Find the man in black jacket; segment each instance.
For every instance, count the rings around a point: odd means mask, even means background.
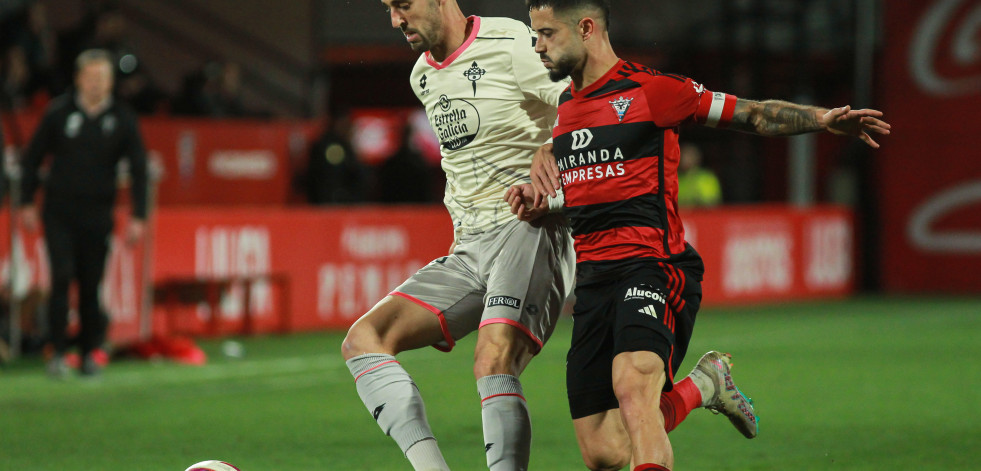
[[[103,50],[89,50],[80,54],[76,61],[75,92],[52,100],[24,155],[22,223],[28,231],[37,230],[39,218],[33,199],[39,184],[38,171],[44,158],[50,154],[52,158],[46,183],[42,219],[51,268],[51,296],[48,307],[50,335],[54,353],[48,364],[48,373],[57,378],[67,377],[68,368],[63,357],[69,346],[67,337],[69,284],[74,280],[78,281],[79,347],[82,359],[81,374],[88,376],[99,374],[100,367],[92,355],[105,340],[109,319],[99,304],[99,286],[102,279],[113,226],[113,207],[116,195],[117,167],[122,158],[128,159],[131,178],[133,216],[127,229],[128,243],[142,239],[145,228],[147,175],[145,150],[134,112],[113,100],[113,62],[111,54]]]

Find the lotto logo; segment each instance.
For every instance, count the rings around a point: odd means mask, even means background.
[[[589,129],[583,129],[583,130],[572,131],[572,144],[571,146],[572,150],[576,150],[585,148],[592,142],[593,136]]]

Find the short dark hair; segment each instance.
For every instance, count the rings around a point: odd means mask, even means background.
[[[79,55],[76,59],[76,71],[81,71],[86,66],[92,63],[99,62],[104,62],[110,65],[110,70],[114,70],[114,58],[112,53],[104,49],[88,49],[79,54]]]
[[[564,14],[574,10],[593,10],[598,11],[603,22],[607,29],[609,29],[610,23],[610,0],[526,0],[526,4],[529,10],[536,9],[551,8],[558,14]]]

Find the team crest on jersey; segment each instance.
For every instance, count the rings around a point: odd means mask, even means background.
[[[617,99],[609,102],[613,107],[621,123],[630,106],[634,98],[625,98],[621,96]]]
[[[477,81],[481,79],[486,72],[486,70],[479,67],[475,60],[471,67],[463,73],[466,78],[472,82],[473,91],[475,97],[476,95]]]

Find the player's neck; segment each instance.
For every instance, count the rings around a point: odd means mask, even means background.
[[[444,15],[443,24],[445,27],[443,33],[443,41],[435,45],[431,48],[430,53],[433,59],[438,62],[442,62],[450,55],[462,46],[471,32],[473,27],[473,22],[469,20],[458,8],[447,11]]]
[[[620,61],[620,58],[616,55],[608,41],[604,41],[588,47],[585,64],[579,74],[571,74],[577,91],[589,87],[604,76],[608,72]]]

